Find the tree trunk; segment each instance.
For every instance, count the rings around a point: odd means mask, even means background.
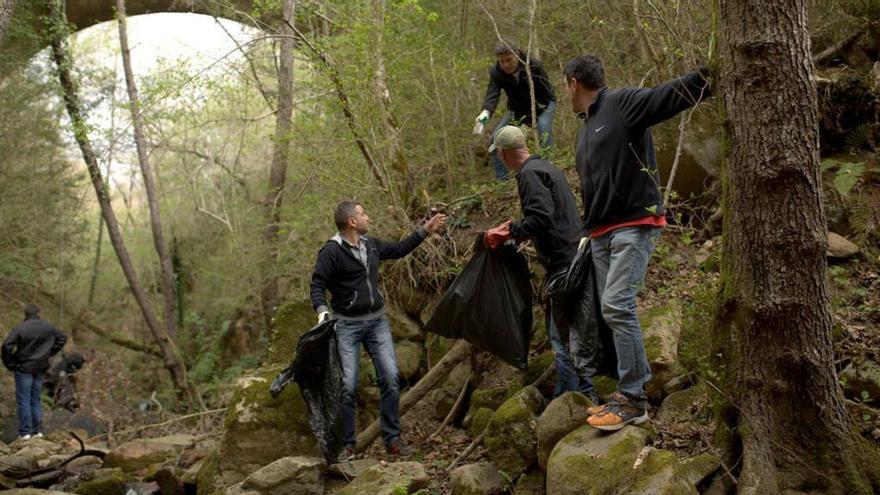
[[[117,17],[122,58],[132,120],[132,124],[139,164],[142,173],[149,211],[151,227],[155,249],[160,262],[164,311],[165,328],[171,338],[177,338],[177,313],[175,276],[171,259],[164,237],[154,172],[150,163],[144,131],[138,93],[133,73],[127,34],[127,26],[124,0],[117,0]]]
[[[141,311],[145,321],[157,344],[162,355],[165,367],[169,371],[174,385],[180,393],[199,404],[201,400],[194,388],[187,382],[186,369],[177,352],[175,343],[164,331],[157,319],[124,244],[117,220],[112,208],[112,204],[98,165],[96,156],[87,133],[87,125],[82,113],[77,87],[71,73],[72,61],[67,50],[67,25],[61,0],[51,0],[50,5],[51,10],[49,32],[53,34],[51,42],[53,60],[56,65],[66,107],[75,137],[87,167],[108,231],[109,236],[120,263],[123,272]]]
[[[403,197],[399,204],[408,205],[414,193],[414,187],[413,178],[409,169],[409,164],[403,151],[402,132],[393,111],[393,107],[390,92],[386,83],[386,73],[383,50],[386,7],[386,0],[377,0],[374,6],[375,30],[376,34],[374,90],[379,101],[388,145],[388,152],[394,177],[401,184],[400,188],[403,192]],[[392,181],[389,193],[395,194],[398,189]]]
[[[825,276],[827,235],[819,171],[817,103],[807,26],[806,0],[767,2],[760,0],[720,0],[720,90],[727,113],[728,151],[726,173],[722,283],[716,331],[729,345],[724,355],[733,404],[723,415],[735,432],[743,455],[738,487],[740,493],[771,494],[789,490],[829,493],[873,493],[880,488],[880,455],[851,426],[833,364],[832,322]]]
[[[0,0],[0,43],[3,39],[14,12],[17,0]]]
[[[276,127],[273,142],[273,157],[270,172],[269,191],[264,203],[266,222],[263,238],[267,249],[267,261],[264,271],[264,284],[261,295],[261,303],[267,330],[271,325],[271,320],[274,314],[279,298],[278,278],[276,274],[275,265],[278,259],[278,237],[281,207],[289,162],[292,122],[294,64],[294,37],[293,27],[295,7],[295,0],[282,0],[281,40],[278,79],[278,93],[276,113]]]

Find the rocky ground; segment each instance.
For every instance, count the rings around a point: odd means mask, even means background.
[[[730,481],[714,443],[713,401],[725,400],[726,394],[714,383],[708,353],[721,241],[710,230],[683,225],[665,230],[638,304],[654,378],[649,386],[652,422],[608,436],[585,426],[587,398],[572,392],[551,401],[553,376],[533,386],[553,359],[543,326],[543,315],[536,311],[529,368],[523,373],[479,351],[458,366],[403,417],[406,439],[417,453],[406,461],[387,456],[378,440],[353,462],[328,466],[322,460],[309,427],[305,405],[294,384],[273,400],[268,393],[268,384],[289,361],[298,336],[313,323],[309,306],[294,303],[281,309],[264,366],[249,372],[227,391],[226,409],[190,419],[161,423],[170,417],[155,412],[152,419],[129,412],[112,416],[134,423],[158,423],[165,426],[140,430],[110,425],[114,435],[97,434],[108,429],[107,422],[76,427],[70,415],[45,439],[0,444],[0,485],[14,495],[56,493],[139,495],[193,493],[202,495],[277,494],[500,494],[725,493]],[[880,443],[880,246],[868,229],[838,216],[832,228],[843,233],[830,238],[828,279],[834,315],[834,341],[840,378],[852,415],[865,437]],[[453,344],[420,328],[431,305],[415,297],[390,310],[403,380],[412,386]],[[491,201],[509,202],[510,191],[500,190],[476,205],[464,204],[471,224],[453,239],[465,259],[468,231],[487,227],[498,215]],[[361,430],[375,419],[379,392],[370,361],[363,357],[358,425]],[[96,394],[100,419],[109,417],[113,388],[90,386],[84,378],[84,394]],[[614,382],[600,377],[596,385],[603,396],[613,391]],[[861,193],[880,190],[880,180],[860,183]],[[121,376],[108,359],[105,379]],[[86,441],[82,446],[67,430]]]

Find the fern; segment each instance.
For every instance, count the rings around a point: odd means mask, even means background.
[[[851,151],[864,149],[869,151],[871,148],[870,140],[871,130],[867,124],[861,124],[848,133],[844,139],[844,142],[846,149]]]
[[[865,173],[865,166],[863,162],[841,162],[840,167],[836,173],[833,180],[834,187],[841,196],[848,198],[852,190]]]

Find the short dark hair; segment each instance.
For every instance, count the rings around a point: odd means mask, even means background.
[[[585,54],[569,61],[564,70],[564,74],[567,81],[573,78],[587,89],[600,89],[605,87],[605,78],[603,65],[601,61],[597,56],[590,54]]]
[[[41,311],[41,308],[35,304],[27,304],[24,308],[24,312],[26,317],[35,317],[39,315]]]
[[[362,206],[359,202],[352,200],[344,200],[337,205],[335,209],[334,216],[335,223],[338,230],[343,230],[347,225],[349,218],[355,215],[355,210],[357,206]]]
[[[503,55],[509,53],[516,53],[519,51],[515,43],[509,40],[503,39],[499,39],[495,44],[494,48],[494,52],[496,56]]]

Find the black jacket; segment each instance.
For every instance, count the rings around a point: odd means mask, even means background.
[[[531,125],[531,104],[529,87],[525,68],[521,66],[514,75],[506,74],[497,62],[489,71],[490,77],[482,108],[492,114],[496,109],[502,89],[508,96],[507,107],[514,114],[514,118],[524,124]],[[551,101],[555,101],[554,90],[540,61],[531,58],[529,65],[534,83],[536,107],[537,114],[541,114],[543,110]],[[520,51],[519,57],[525,61],[525,55]]]
[[[533,154],[526,162],[516,175],[523,216],[522,220],[510,225],[510,234],[517,239],[533,237],[541,262],[551,273],[567,268],[575,254],[582,231],[575,199],[563,173],[550,163]]]
[[[424,228],[420,228],[400,242],[390,242],[366,236],[362,237],[367,247],[367,266],[363,264],[352,251],[351,247],[338,235],[327,241],[318,254],[310,286],[313,307],[317,313],[328,310],[324,293],[329,289],[331,296],[330,303],[335,315],[354,317],[370,314],[383,308],[384,300],[378,288],[379,262],[388,259],[396,259],[404,257],[421,244],[428,234]]]
[[[604,226],[620,223],[656,214],[663,214],[662,198],[659,191],[659,178],[650,126],[660,123],[693,106],[710,95],[708,84],[701,72],[694,72],[652,88],[603,89],[591,106],[579,134],[576,152],[576,167],[581,180],[584,208],[584,224],[588,231]]]
[[[5,367],[12,371],[34,374],[42,374],[49,368],[49,358],[61,350],[67,341],[66,336],[49,323],[36,317],[28,317],[21,323],[13,328],[2,344],[2,360]]]

